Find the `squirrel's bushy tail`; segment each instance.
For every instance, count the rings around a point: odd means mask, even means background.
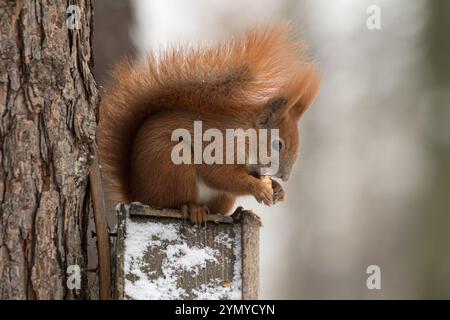
[[[151,114],[158,111],[173,109],[182,109],[202,114],[226,114],[237,117],[253,117],[256,110],[264,106],[266,101],[288,87],[293,96],[297,88],[301,90],[304,85],[301,75],[304,68],[308,66],[307,56],[302,45],[291,38],[291,31],[288,25],[283,24],[269,27],[258,27],[251,29],[241,37],[237,37],[211,46],[188,49],[176,48],[165,51],[158,55],[151,53],[142,61],[125,60],[115,68],[111,82],[102,98],[98,136],[100,158],[104,174],[111,184],[112,197],[116,201],[129,202],[133,200],[129,193],[131,154],[135,136],[142,122]]]

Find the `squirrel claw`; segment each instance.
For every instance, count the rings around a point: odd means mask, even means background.
[[[285,193],[282,187],[277,181],[273,180],[272,179],[273,197],[273,203],[284,201],[285,197]]]
[[[271,186],[269,186],[260,180],[257,180],[255,184],[253,184],[251,192],[255,198],[258,203],[263,203],[268,206],[272,205],[274,201],[273,196],[273,191]]]
[[[184,221],[185,220],[189,217],[189,210],[187,205],[182,205],[180,211]]]
[[[200,225],[204,223],[206,227],[206,225],[208,220],[208,214],[210,214],[210,210],[207,206],[191,203],[183,205],[182,204],[181,211],[180,209],[182,217],[185,219],[189,218],[192,223]]]

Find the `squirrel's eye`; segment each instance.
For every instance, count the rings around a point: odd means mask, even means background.
[[[283,146],[283,142],[282,144],[281,140],[276,139],[272,141],[272,148],[277,151],[281,151],[281,150]]]

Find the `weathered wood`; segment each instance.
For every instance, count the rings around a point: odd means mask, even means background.
[[[115,262],[116,262],[114,273],[115,279],[115,290],[114,299],[123,299],[124,295],[124,282],[125,278],[124,273],[124,255],[125,251],[124,248],[124,244],[126,228],[126,221],[128,213],[125,205],[122,204],[117,206],[117,236],[115,244],[116,256]]]
[[[94,217],[96,233],[98,258],[99,298],[102,300],[109,300],[111,297],[111,278],[110,255],[111,255],[108,231],[108,227],[106,217],[106,210],[104,194],[98,159],[97,145],[93,142],[91,151],[93,156],[89,174],[89,180],[90,184],[92,201],[94,212]]]
[[[242,298],[245,300],[249,300],[258,299],[259,295],[259,285],[254,285],[259,283],[260,280],[259,275],[259,240],[260,222],[251,214],[244,214],[241,219],[242,235]]]
[[[116,299],[235,299],[257,299],[259,290],[259,221],[254,214],[244,211],[238,219],[221,216],[212,217],[206,227],[195,226],[184,220],[179,212],[174,210],[159,210],[138,204],[127,206],[122,204],[118,208],[118,224],[116,278]],[[254,274],[246,276],[244,272],[253,272]],[[142,232],[150,234],[135,234]],[[140,254],[135,253],[140,250]]]
[[[183,219],[183,217],[178,210],[164,209],[156,209],[151,207],[140,205],[136,203],[130,207],[130,215],[139,216],[139,215],[144,216],[156,217],[167,218],[172,218]],[[217,215],[212,214],[208,216],[208,222],[221,223],[234,223],[233,218],[229,216]]]

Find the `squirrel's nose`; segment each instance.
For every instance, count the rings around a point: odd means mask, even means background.
[[[284,181],[288,181],[289,177],[289,175],[287,174],[284,174],[280,175],[280,178]]]

